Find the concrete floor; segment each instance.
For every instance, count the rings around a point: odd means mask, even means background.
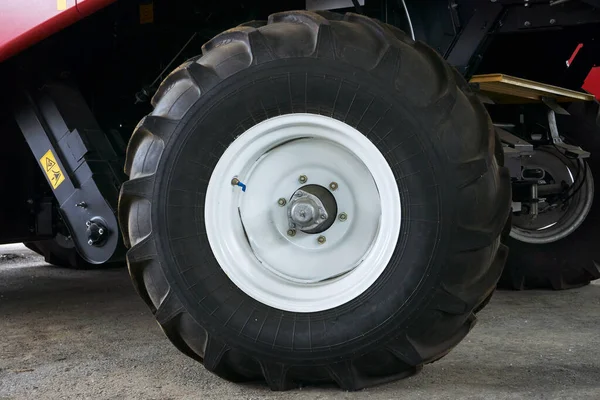
[[[295,399],[521,399],[600,399],[600,284],[565,292],[498,292],[480,316],[478,324],[466,340],[441,361],[425,367],[422,373],[410,379],[356,393],[346,393],[333,388],[310,388],[283,393],[273,393],[261,385],[237,385],[220,380],[171,346],[130,284],[126,270],[93,271],[70,271],[45,265],[39,257],[19,246],[0,247],[0,399],[233,399],[240,400],[276,398]]]

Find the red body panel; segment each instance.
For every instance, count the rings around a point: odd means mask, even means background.
[[[108,5],[117,0],[0,0],[0,62],[16,54],[39,41]],[[600,67],[592,69],[585,82],[584,89],[600,98]],[[572,58],[577,54],[578,46]]]
[[[114,0],[0,0],[0,62],[49,36],[115,1]]]
[[[584,83],[583,88],[590,93],[594,94],[599,101],[600,99],[600,67],[594,67],[590,72]]]

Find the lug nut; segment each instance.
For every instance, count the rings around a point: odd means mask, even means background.
[[[346,221],[348,217],[346,213],[342,212],[344,213],[339,214],[338,218],[339,218],[340,221]]]
[[[334,182],[332,182],[329,184],[329,188],[333,191],[335,191],[338,187],[338,183]]]
[[[320,244],[324,244],[326,241],[326,237],[324,236],[319,236],[317,239],[318,243]]]
[[[308,179],[306,175],[300,175],[298,179],[299,182],[303,184],[307,182]]]
[[[285,198],[281,198],[279,199],[278,200],[278,205],[282,207],[286,205],[287,202]]]
[[[104,234],[104,230],[101,228],[99,228],[98,232],[100,235]]]
[[[294,229],[290,229],[287,231],[287,235],[292,237],[296,235],[296,230]]]
[[[88,243],[88,245],[92,246],[93,244],[93,242],[90,238],[87,243]]]

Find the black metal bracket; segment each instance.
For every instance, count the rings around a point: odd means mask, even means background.
[[[497,3],[487,2],[482,2],[474,11],[473,15],[461,33],[457,38],[447,53],[446,58],[449,63],[454,66],[465,76],[467,80],[470,78],[480,61],[480,56],[484,50],[485,44],[490,36],[499,27],[499,21],[504,10],[503,6]]]
[[[59,82],[48,84],[38,91],[25,92],[15,110],[16,120],[34,156],[47,179],[60,206],[59,210],[80,255],[88,262],[97,264],[120,258],[124,253],[116,216],[119,188],[124,179],[118,157],[104,133],[99,127],[80,92],[74,87],[65,83]]]

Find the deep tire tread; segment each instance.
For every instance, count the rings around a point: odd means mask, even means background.
[[[418,98],[406,100],[429,111],[437,118],[427,123],[443,126],[452,118],[454,107],[465,96],[473,112],[485,126],[474,128],[464,135],[479,135],[483,131],[489,132],[488,136],[475,139],[482,144],[455,163],[456,175],[461,177],[459,194],[465,196],[493,191],[501,193],[491,212],[488,204],[481,206],[476,222],[460,224],[454,251],[458,253],[447,262],[481,269],[474,273],[478,278],[461,286],[459,292],[449,276],[442,289],[433,294],[412,324],[402,335],[381,344],[378,350],[387,352],[396,360],[393,368],[399,372],[383,377],[370,375],[353,364],[353,359],[342,360],[335,364],[314,367],[312,376],[296,372],[295,366],[250,357],[228,346],[194,321],[171,292],[154,256],[152,232],[143,238],[135,237],[125,228],[123,233],[133,246],[128,254],[129,270],[138,292],[154,311],[166,334],[180,350],[196,359],[202,360],[206,368],[227,379],[238,381],[261,378],[274,390],[286,390],[302,384],[321,383],[324,375],[345,390],[356,390],[416,373],[424,364],[439,359],[461,341],[475,323],[473,311],[489,297],[500,274],[504,257],[498,238],[508,216],[510,191],[506,176],[499,179],[499,167],[489,151],[494,140],[493,126],[476,96],[468,92],[466,83],[458,80],[456,74],[437,53],[422,43],[415,42],[398,29],[356,14],[341,15],[327,12],[291,11],[269,16],[268,25],[278,24],[280,35],[289,35],[289,40],[272,41],[261,30],[263,23],[252,22],[222,33],[204,45],[202,58],[184,64],[171,74],[161,86],[152,101],[156,111],[142,121],[134,133],[128,152],[126,171],[132,179],[131,183],[123,186],[119,211],[121,226],[126,227],[133,208],[145,199],[160,159],[153,151],[163,148],[176,121],[192,105],[180,103],[185,98],[188,102],[217,85],[237,69],[279,58],[294,56],[333,58],[376,74],[383,73],[395,80],[411,71],[404,70],[406,59],[432,72],[436,79],[421,88]],[[239,55],[234,66],[210,65],[209,60],[221,60],[218,53],[226,46],[236,46]],[[257,367],[254,375],[239,371],[232,360],[242,360]],[[373,51],[371,57],[355,57],[351,50],[357,47]],[[135,160],[147,160],[140,169],[132,168]],[[298,38],[310,38],[312,42],[297,44]],[[437,327],[432,331],[422,330],[431,323]],[[465,219],[474,210],[464,209]],[[357,354],[356,357],[369,357],[369,354]],[[494,258],[496,267],[488,268]],[[488,186],[492,180],[496,187]]]

